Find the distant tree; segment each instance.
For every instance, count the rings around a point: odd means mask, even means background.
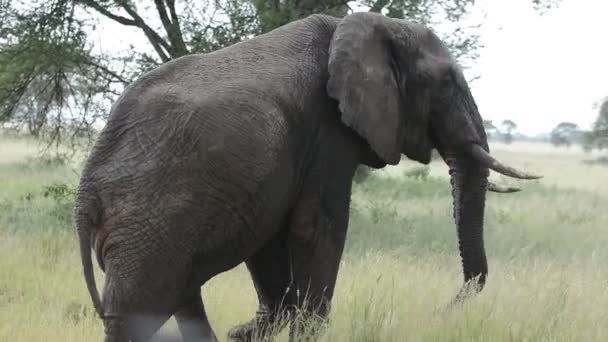
[[[502,129],[501,133],[505,143],[507,144],[511,144],[513,140],[513,134],[517,129],[517,124],[516,124],[511,120],[507,119],[502,122]]]
[[[550,141],[553,145],[557,147],[562,146],[570,147],[578,138],[579,130],[577,124],[570,122],[560,122],[551,132],[550,137]]]
[[[492,120],[483,120],[483,125],[487,135],[488,139],[493,139],[497,132],[497,130],[496,126],[492,123]]]
[[[591,131],[587,132],[583,135],[583,145],[586,150],[598,149],[600,150],[608,148],[608,97],[606,97],[597,105],[598,111],[598,117],[594,123],[592,127]]]

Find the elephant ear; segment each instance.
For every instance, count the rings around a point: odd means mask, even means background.
[[[364,138],[375,152],[388,164],[396,164],[400,162],[403,143],[403,127],[401,113],[403,113],[404,93],[400,91],[398,75],[395,71],[397,64],[392,55],[391,38],[386,25],[386,19],[376,13],[355,13],[344,18],[336,28],[330,46],[328,67],[329,77],[327,87],[328,95],[338,101],[342,121]]]

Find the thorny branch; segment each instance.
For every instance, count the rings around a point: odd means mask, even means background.
[[[125,1],[118,1],[117,3],[130,15],[132,19],[127,18],[119,15],[114,14],[108,10],[102,5],[95,0],[76,0],[85,5],[92,8],[106,17],[124,25],[139,27],[144,33],[163,63],[171,60],[171,53],[173,49],[171,47],[161,36],[148,25],[146,23],[140,15]]]

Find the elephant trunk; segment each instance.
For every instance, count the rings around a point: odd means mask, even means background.
[[[464,276],[464,285],[454,301],[460,302],[466,297],[482,290],[488,272],[488,268],[484,245],[483,231],[484,227],[485,194],[488,187],[488,181],[489,169],[467,155],[460,154],[456,155],[445,155],[444,158],[449,167],[452,189],[454,217],[457,228],[459,247]]]
[[[481,291],[485,284],[488,268],[483,239],[485,201],[486,191],[505,192],[514,192],[520,190],[516,188],[499,186],[488,181],[489,170],[493,170],[514,178],[527,179],[535,179],[543,177],[515,169],[493,158],[488,152],[489,148],[485,139],[485,135],[481,134],[484,139],[483,145],[477,144],[471,144],[466,148],[457,152],[451,151],[440,152],[449,168],[451,180],[455,223],[457,227],[457,231],[464,276],[464,285],[455,299],[455,303],[459,303],[467,297]]]

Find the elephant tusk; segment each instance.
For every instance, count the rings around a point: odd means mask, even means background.
[[[543,177],[539,175],[536,175],[521,171],[515,169],[500,162],[493,157],[480,146],[476,144],[472,144],[470,150],[468,151],[472,158],[476,160],[485,167],[509,177],[521,179],[538,179]]]
[[[521,191],[521,189],[517,187],[499,185],[492,182],[488,182],[487,190],[492,192],[501,193],[512,193]]]

